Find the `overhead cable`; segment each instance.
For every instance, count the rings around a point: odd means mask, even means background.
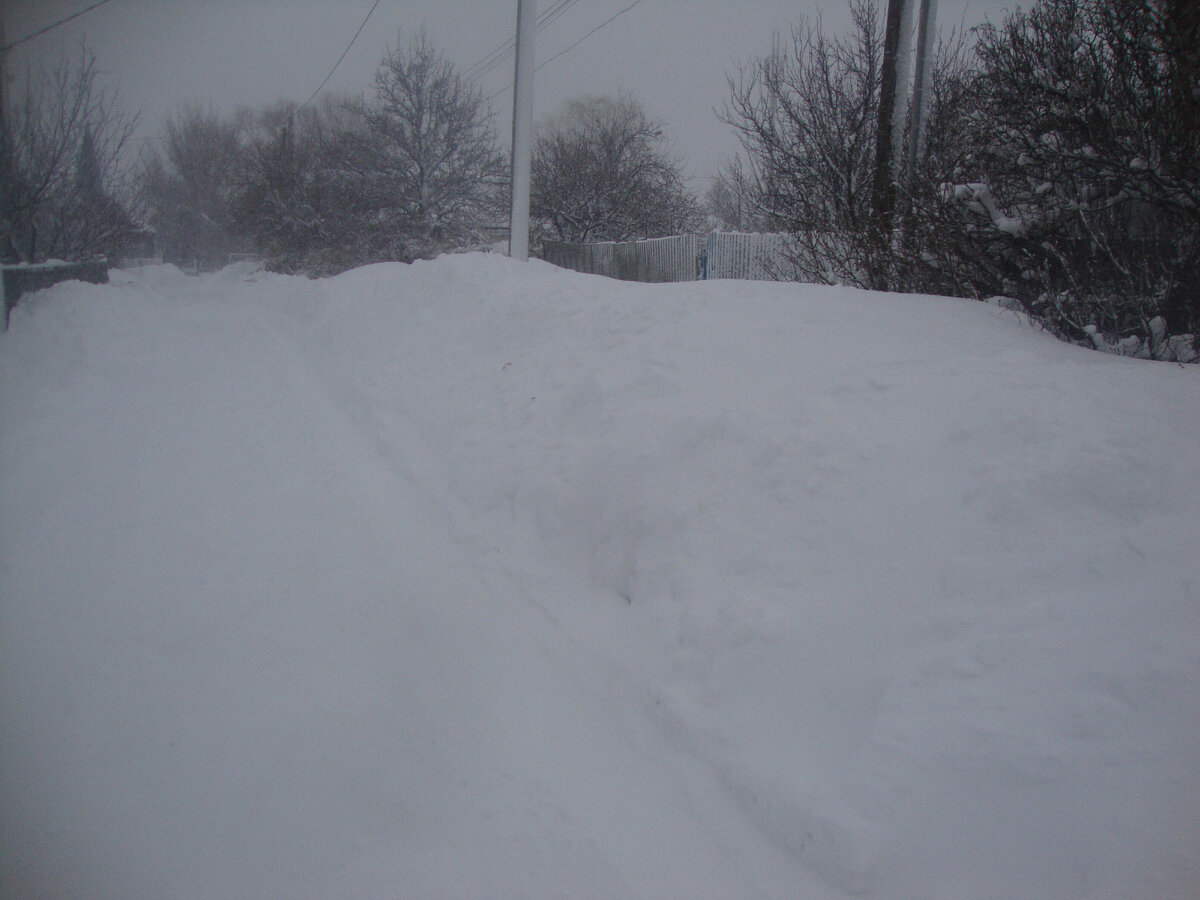
[[[495,48],[463,72],[464,80],[478,80],[506,61],[515,50],[515,36]],[[537,17],[536,33],[540,33],[557,19],[579,2],[579,0],[558,0]]]
[[[343,52],[320,84],[298,109],[304,109],[320,92],[328,82],[342,62],[363,30],[365,26],[379,4],[380,0],[374,0],[373,4]]]
[[[550,63],[574,49],[604,27],[623,14],[631,10],[642,2],[642,0],[633,0],[633,2],[613,15],[608,19],[598,25],[585,34],[570,46],[542,62],[536,69],[539,70]]]
[[[559,58],[577,47],[600,30],[612,22],[617,18],[640,4],[644,0],[635,0],[593,28],[565,49],[545,60],[536,67],[535,71],[539,71],[551,62]],[[485,102],[490,102],[513,88],[508,84],[487,97]]]
[[[46,33],[111,1],[112,0],[99,0],[85,8],[41,29],[0,48],[0,53],[5,53],[41,35]]]

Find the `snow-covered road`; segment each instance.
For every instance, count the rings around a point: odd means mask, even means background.
[[[234,270],[194,279],[163,267],[116,274],[110,286],[63,285],[25,299],[0,342],[0,893],[17,897],[346,897],[1195,898],[1200,878],[1200,369],[1111,358],[1060,344],[981,303],[743,282],[636,286],[478,254],[407,266],[380,265],[319,282]]]

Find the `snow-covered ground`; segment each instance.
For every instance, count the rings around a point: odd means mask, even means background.
[[[1200,877],[1200,368],[1115,358],[1061,344],[980,303],[739,281],[635,286],[481,254],[308,281],[236,269],[193,279],[164,266],[119,274],[106,287],[67,283],[24,299],[0,341],[0,896],[19,898],[823,898],[1196,900]]]

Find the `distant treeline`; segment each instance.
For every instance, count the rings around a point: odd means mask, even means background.
[[[739,67],[718,114],[740,137],[743,151],[723,164],[703,202],[691,193],[662,128],[631,96],[578,98],[538,126],[532,188],[533,242],[625,241],[722,230],[785,233],[783,273],[802,280],[983,298],[1002,296],[1066,338],[1096,342],[1200,332],[1200,6],[1192,0],[1042,0],[972,32],[945,34],[931,62],[923,137],[892,170],[887,219],[879,217],[877,147],[884,73],[883,3],[853,0],[854,24],[848,34],[827,35],[818,23],[798,24],[787,47]],[[0,145],[0,251],[7,261],[145,254],[149,237],[163,259],[204,267],[223,265],[232,253],[254,253],[275,270],[321,275],[380,260],[406,260],[491,242],[506,220],[509,166],[481,91],[419,33],[385,52],[370,95],[220,114],[199,106],[182,106],[135,162],[126,151],[135,123],[98,81],[96,59],[88,52],[28,75],[20,90],[6,97]]]

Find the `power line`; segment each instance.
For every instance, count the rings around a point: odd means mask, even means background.
[[[0,48],[0,53],[5,53],[41,35],[46,33],[111,1],[112,0],[99,0],[89,6],[26,36]]]
[[[564,0],[566,1],[558,4],[547,11],[540,24],[540,28],[544,29],[550,25],[556,19],[576,4],[580,0]]]
[[[380,0],[374,0],[373,4],[343,52],[331,69],[313,93],[302,103],[298,109],[303,109],[318,95],[336,71],[365,27],[365,26],[379,4]]]
[[[515,36],[507,40],[487,54],[462,73],[465,80],[475,80],[482,77],[507,59],[515,49]],[[551,22],[576,3],[579,0],[558,0],[538,16],[536,30],[538,34]]]
[[[608,19],[596,26],[567,48],[542,62],[538,67],[539,70],[548,64],[569,52],[607,25],[623,14],[631,10],[642,2],[642,0],[633,0],[633,2],[613,15]]]
[[[487,54],[463,72],[464,80],[478,80],[506,61],[515,49],[515,38],[510,38]],[[538,16],[536,30],[539,34],[557,19],[580,1],[578,0],[558,0]]]
[[[632,0],[634,1],[593,28],[565,49],[545,60],[537,66],[535,71],[539,71],[550,63],[574,49],[617,18],[640,4],[644,0]],[[485,102],[490,102],[511,89],[512,85],[507,85],[486,98]]]

